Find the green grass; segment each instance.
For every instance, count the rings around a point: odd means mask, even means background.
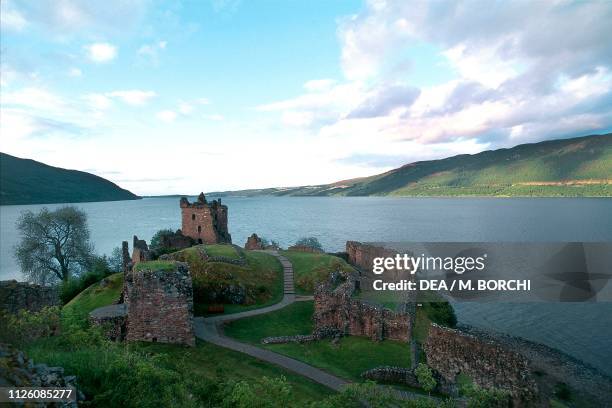
[[[261,345],[260,340],[265,337],[285,335],[308,334],[312,332],[313,301],[297,302],[277,311],[260,316],[256,316],[235,321],[225,326],[225,333],[229,336],[244,342],[248,342],[297,359],[349,380],[362,381],[360,374],[369,369],[384,365],[410,367],[409,349],[407,344],[401,342],[388,340],[380,342],[374,342],[368,338],[353,336],[342,338],[337,346],[332,344],[331,340],[325,340],[303,344],[293,344]]]
[[[149,270],[156,271],[171,271],[175,270],[176,266],[175,261],[170,261],[156,260],[154,261],[140,262],[135,265],[134,268],[135,271]]]
[[[125,376],[138,375],[139,381],[150,381],[150,383],[137,383],[150,392],[167,381],[190,382],[188,386],[216,383],[223,384],[227,382],[244,380],[253,382],[265,376],[272,378],[284,376],[292,387],[292,395],[298,403],[319,400],[333,393],[330,389],[291,372],[241,353],[223,348],[199,340],[194,348],[156,343],[132,343],[128,345],[92,346],[81,346],[76,349],[71,349],[52,337],[37,341],[29,345],[25,351],[35,362],[64,367],[66,375],[76,375],[83,391],[91,398],[96,395],[118,392],[111,384],[115,381],[110,376],[120,375]],[[133,402],[138,402],[140,389],[125,390]],[[121,365],[120,361],[125,361],[126,352],[130,353],[132,365]],[[142,371],[145,363],[154,368],[149,374]],[[168,375],[160,373],[162,369],[176,377],[172,380],[166,379]]]
[[[250,251],[243,251],[246,259],[246,266],[238,265],[222,262],[211,262],[202,260],[197,247],[193,247],[171,254],[174,259],[188,263],[192,277],[194,292],[194,311],[196,315],[206,315],[209,303],[220,303],[209,295],[213,293],[217,293],[232,285],[239,285],[245,288],[247,292],[247,298],[245,304],[232,304],[228,302],[220,302],[224,305],[225,313],[233,313],[267,306],[279,302],[283,296],[283,275],[281,263],[273,256],[264,252]],[[229,248],[236,253],[233,247],[226,245],[214,245],[218,247]]]
[[[85,316],[95,309],[104,306],[112,304],[119,300],[123,287],[123,283],[124,277],[123,273],[119,273],[108,276],[105,281],[109,282],[103,286],[100,282],[93,284],[79,294],[63,307],[62,312],[71,314],[75,314]]]
[[[239,259],[239,255],[236,249],[233,245],[227,244],[216,244],[214,245],[206,245],[205,248],[206,252],[209,256],[216,257],[224,257],[232,259]]]
[[[342,259],[338,257],[322,253],[309,253],[294,251],[284,251],[281,253],[290,260],[293,266],[296,293],[302,295],[311,295],[318,283],[326,280],[331,273],[338,270],[349,271],[354,269]]]

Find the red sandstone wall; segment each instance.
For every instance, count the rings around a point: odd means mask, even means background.
[[[333,290],[329,283],[325,283],[317,288],[315,295],[315,307],[314,320],[316,329],[321,329],[329,327],[337,329],[348,335],[365,336],[377,341],[388,339],[409,342],[412,330],[412,319],[409,313],[397,313],[384,308],[368,304],[352,297],[355,282],[350,279]]]
[[[192,238],[198,243],[212,244],[221,243],[231,243],[231,237],[228,232],[227,223],[227,207],[214,200],[210,205],[205,200],[202,194],[200,199],[191,205],[186,199],[182,199],[180,203],[181,210],[182,226],[181,230],[184,235]]]
[[[177,271],[154,271],[150,270],[136,271],[129,273],[126,278],[127,295],[125,299],[127,304],[128,315],[127,322],[127,341],[143,341],[186,344],[192,346],[196,345],[193,329],[193,297],[191,277],[185,264],[177,264]]]
[[[424,347],[428,365],[437,371],[448,381],[455,382],[457,374],[463,373],[470,377],[474,383],[482,387],[489,388],[493,387],[507,390],[513,395],[515,406],[527,406],[537,399],[537,386],[531,374],[527,360],[522,356],[499,345],[484,341],[474,336],[452,329],[432,324],[429,331],[429,335]]]

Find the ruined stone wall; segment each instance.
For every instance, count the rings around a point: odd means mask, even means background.
[[[195,203],[190,203],[185,197],[181,198],[180,202],[182,221],[182,233],[191,238],[197,243],[213,244],[220,243],[231,243],[231,236],[228,231],[227,221],[227,217],[228,210],[227,206],[221,204],[221,200],[214,200],[210,203],[207,202],[202,192]]]
[[[462,373],[470,377],[475,384],[485,388],[493,387],[509,391],[513,397],[516,406],[528,405],[537,399],[537,386],[531,374],[527,360],[522,356],[506,349],[496,343],[487,341],[460,331],[432,324],[429,331],[429,335],[424,347],[428,365],[435,370],[446,380],[454,383],[458,374]]]
[[[330,279],[317,287],[314,297],[315,303],[315,310],[314,314],[315,330],[335,329],[340,331],[345,335],[365,336],[378,341],[385,339],[389,339],[409,342],[412,330],[412,315],[407,312],[401,313],[392,311],[379,306],[373,305],[352,297],[358,282],[354,274],[344,274],[334,273]]]
[[[287,251],[292,251],[310,253],[323,253],[323,251],[319,250],[319,249],[304,245],[295,245],[288,247]]]
[[[260,237],[255,233],[254,233],[249,237],[248,237],[244,247],[247,250],[260,250],[264,249],[263,243]]]
[[[15,280],[0,281],[0,309],[12,313],[16,313],[20,310],[38,311],[47,306],[55,306],[60,304],[57,289],[53,287],[44,286],[32,284],[25,282],[18,282]]]
[[[177,251],[182,249],[191,247],[194,243],[192,238],[184,235],[181,230],[178,230],[172,234],[165,234],[160,237],[160,248],[167,250],[173,250]]]
[[[353,241],[346,241],[346,250],[349,263],[359,268],[361,271],[368,272],[372,272],[373,259],[377,257],[393,257],[398,252],[380,246],[376,246]]]
[[[145,262],[151,260],[152,258],[150,251],[145,240],[139,240],[137,236],[134,234],[133,239],[132,266],[140,262]]]
[[[186,264],[177,262],[175,271],[152,270],[141,265],[142,271],[137,268],[126,276],[126,294],[125,299],[127,306],[127,341],[143,341],[186,344],[192,346],[196,345],[193,329],[193,294],[192,281]]]

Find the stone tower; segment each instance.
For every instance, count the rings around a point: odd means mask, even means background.
[[[221,200],[214,200],[210,203],[207,202],[203,193],[200,193],[196,202],[190,203],[184,196],[180,200],[180,204],[182,215],[182,234],[190,237],[198,243],[212,244],[223,243],[231,243],[231,236],[228,231],[227,222],[227,218],[228,210],[227,206],[221,204]]]

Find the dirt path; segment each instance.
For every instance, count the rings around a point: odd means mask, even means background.
[[[325,372],[302,362],[268,350],[234,340],[224,335],[220,327],[223,323],[243,318],[267,313],[281,309],[296,301],[294,284],[293,269],[289,260],[275,251],[270,251],[269,253],[277,258],[283,266],[284,278],[284,296],[281,302],[266,307],[233,314],[208,317],[195,317],[194,322],[195,335],[199,338],[225,348],[244,353],[264,361],[272,363],[308,378],[337,391],[350,382]]]

